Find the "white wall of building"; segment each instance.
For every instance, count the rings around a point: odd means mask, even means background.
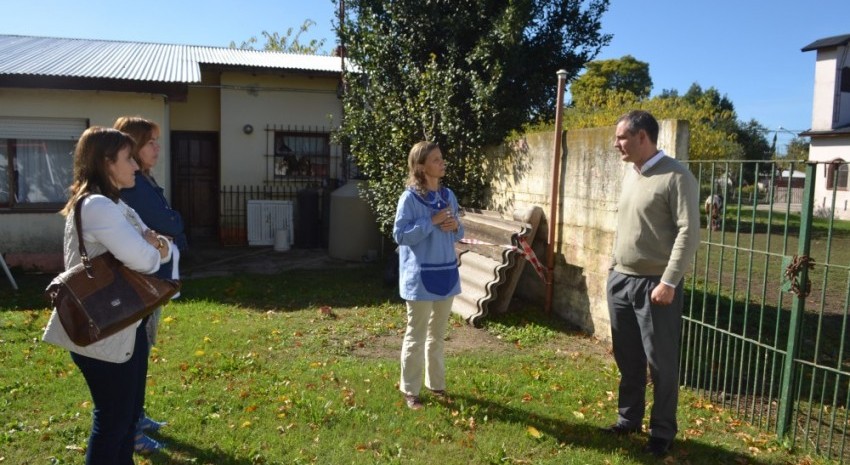
[[[271,166],[267,155],[272,155],[273,133],[264,130],[269,125],[334,129],[338,127],[341,119],[341,102],[336,95],[337,77],[313,78],[297,75],[271,76],[255,76],[233,73],[223,73],[221,77],[221,185],[257,185],[267,180],[267,169]],[[331,160],[331,176],[335,177],[339,174],[334,171],[339,164],[338,158]],[[242,128],[249,123],[254,129],[253,133],[245,134]],[[332,148],[332,154],[338,157],[339,151]]]
[[[837,49],[832,49],[818,50],[815,68],[813,97],[812,120],[812,131],[818,131],[829,130],[833,128],[833,114],[835,106],[836,81],[837,77],[836,71],[837,67]]]
[[[124,115],[138,115],[155,121],[163,126],[163,133],[167,135],[168,112],[164,97],[159,95],[92,91],[71,91],[28,89],[0,89],[0,117],[77,118],[89,120],[90,126],[104,126],[111,127],[117,117]],[[64,218],[54,212],[4,213],[0,214],[0,253],[4,254],[9,265],[16,266],[21,256],[28,256],[26,263],[41,267],[50,268],[56,265],[57,253],[61,264]],[[163,138],[162,157],[153,173],[156,177],[163,180],[162,184],[168,187],[169,183],[165,167],[169,166],[167,138]]]
[[[840,92],[841,69],[850,66],[850,46],[840,46],[828,48],[818,49],[815,67],[813,104],[812,111],[812,132],[829,132],[850,124],[850,92]],[[812,135],[810,144],[809,161],[818,162],[815,182],[814,213],[823,215],[831,211],[837,219],[850,219],[850,192],[846,190],[827,189],[828,174],[830,166],[825,162],[841,161],[850,163],[850,135],[827,134],[829,135]]]
[[[841,219],[850,219],[850,191],[827,189],[827,172],[829,165],[825,163],[819,163],[817,167],[814,198],[814,212],[823,212],[827,209],[831,209],[835,217]],[[844,137],[813,138],[810,145],[809,161],[826,162],[841,160],[850,163],[850,136]]]

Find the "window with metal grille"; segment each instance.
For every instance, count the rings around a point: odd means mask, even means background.
[[[324,178],[329,176],[330,152],[330,139],[329,134],[323,133],[276,131],[274,135],[273,173],[276,180],[300,177],[309,177]]]

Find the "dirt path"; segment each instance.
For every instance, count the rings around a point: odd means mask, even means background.
[[[447,355],[468,352],[473,350],[490,353],[508,353],[520,350],[513,342],[504,340],[483,329],[473,327],[469,325],[453,322],[449,329],[445,347]],[[353,352],[355,356],[367,358],[388,359],[395,359],[399,357],[403,334],[392,334],[375,338],[361,347],[355,348]],[[574,334],[566,334],[553,341],[565,355],[577,353],[589,353],[604,357],[609,357],[607,344],[582,335]]]

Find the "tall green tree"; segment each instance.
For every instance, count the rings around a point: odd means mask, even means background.
[[[771,145],[771,149],[770,151],[773,157],[775,157],[777,152],[777,133],[774,133],[774,134]]]
[[[732,100],[712,86],[705,90],[697,83],[693,83],[683,95],[677,89],[664,89],[657,97],[649,98],[652,80],[649,71],[649,65],[630,56],[625,56],[620,59],[596,61],[588,63],[586,72],[571,85],[572,103],[565,116],[566,125],[573,128],[612,125],[620,115],[634,108],[644,108],[654,113],[657,118],[687,120],[690,124],[690,158],[694,160],[745,160],[760,161],[769,159],[771,152],[765,136],[766,129],[755,120],[745,123],[738,121]],[[754,179],[755,164],[743,164],[744,174],[748,182]]]
[[[282,35],[276,32],[270,33],[266,31],[262,31],[262,35],[266,40],[262,50],[302,54],[321,54],[326,39],[312,39],[306,43],[301,43],[301,35],[308,32],[310,27],[315,26],[315,22],[307,18],[296,32],[292,27],[288,28],[285,34]],[[252,37],[237,46],[235,42],[231,41],[229,47],[250,50],[256,50],[255,46],[258,42],[257,37]]]
[[[795,137],[789,142],[785,156],[781,158],[786,161],[799,161],[804,162],[809,160],[809,154],[810,142],[808,138]]]
[[[721,95],[719,91],[713,87],[704,90],[699,84],[695,82],[690,87],[686,93],[681,97],[684,101],[694,105],[713,109],[708,118],[703,121],[706,124],[731,134],[737,132],[738,126],[737,117],[733,103],[725,94]]]
[[[578,101],[564,113],[564,122],[567,129],[594,127],[614,125],[618,117],[630,110],[643,109],[651,112],[657,119],[678,119],[690,121],[690,160],[708,160],[741,159],[743,152],[741,146],[736,141],[736,134],[728,132],[712,123],[730,117],[725,111],[712,105],[709,98],[690,101],[669,94],[653,98],[639,99],[631,92],[621,92],[613,90],[599,90],[592,102]]]
[[[552,119],[555,111],[557,69],[565,69],[570,79],[610,41],[610,36],[600,33],[602,14],[607,10],[608,0],[525,0],[506,2],[499,0],[345,0],[345,21],[337,27],[340,40],[356,68],[345,74],[344,119],[340,132],[341,141],[347,143],[358,167],[369,180],[370,202],[386,232],[391,227],[399,194],[406,178],[406,157],[414,142],[425,139],[438,141],[449,164],[445,183],[456,192],[462,205],[480,207],[487,180],[483,165],[485,145],[500,143],[508,133],[529,122]]]
[[[746,123],[739,123],[735,131],[736,135],[736,141],[742,148],[743,152],[742,159],[754,162],[762,162],[771,160],[773,156],[773,147],[768,142],[766,137],[767,129],[756,120],[752,119]],[[746,163],[742,165],[744,180],[751,184],[756,182],[756,163]],[[758,165],[759,172],[769,172],[770,167],[763,163]]]
[[[649,97],[653,85],[649,70],[649,64],[638,60],[627,54],[619,59],[600,60],[589,62],[586,67],[586,72],[573,81],[570,87],[570,92],[573,101],[578,101],[591,104],[606,91],[629,92],[639,99],[643,99]]]

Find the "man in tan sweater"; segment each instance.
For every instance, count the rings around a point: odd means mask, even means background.
[[[697,181],[687,168],[657,148],[658,123],[650,113],[643,111],[631,111],[618,120],[615,145],[623,161],[633,163],[633,169],[626,174],[618,207],[618,215],[612,265],[607,284],[607,295],[612,334],[614,356],[621,374],[618,402],[618,421],[605,430],[614,434],[627,434],[640,431],[645,411],[646,369],[648,363],[654,387],[654,396],[649,425],[650,437],[645,451],[659,457],[667,454],[677,432],[678,373],[683,295],[683,275],[691,264],[700,240],[700,217]]]

